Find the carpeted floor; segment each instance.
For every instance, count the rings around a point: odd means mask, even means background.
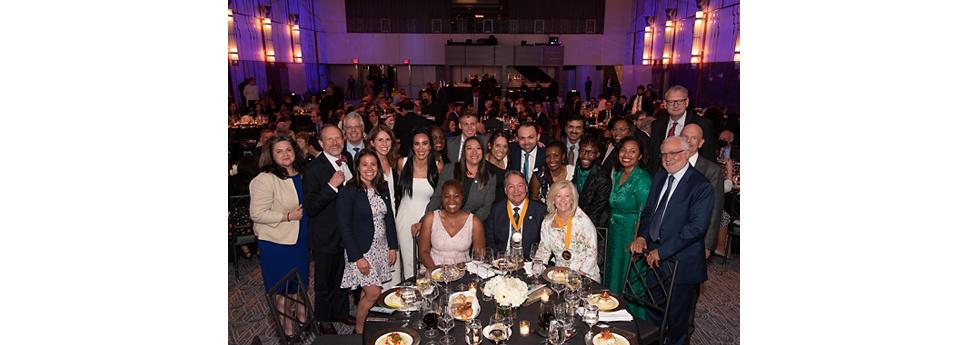
[[[695,317],[695,331],[691,339],[693,345],[739,344],[739,311],[740,307],[739,294],[740,258],[737,254],[723,267],[721,258],[715,258],[709,266],[709,279],[703,286]],[[258,259],[248,260],[242,259],[239,266],[240,278],[236,281],[231,263],[228,264],[229,276],[228,288],[229,322],[228,327],[230,345],[250,345],[257,336],[262,344],[271,345],[279,344],[278,338],[267,317],[269,312],[264,293]],[[340,334],[349,334],[352,328],[338,323],[337,328]],[[310,344],[313,339],[307,339],[303,344]],[[312,287],[312,274],[310,274],[310,287]],[[312,288],[309,296],[312,298]]]

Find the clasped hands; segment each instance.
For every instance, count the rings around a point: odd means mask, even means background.
[[[651,268],[658,267],[660,260],[660,254],[658,249],[655,249],[648,252],[646,259],[647,265]],[[646,245],[645,238],[641,237],[637,237],[630,245],[630,251],[633,253],[643,253],[646,249]]]

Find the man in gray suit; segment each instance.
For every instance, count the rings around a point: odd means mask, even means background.
[[[446,143],[447,157],[451,163],[458,162],[462,156],[463,152],[463,145],[467,138],[476,135],[481,142],[485,157],[486,157],[488,138],[484,135],[477,135],[479,124],[477,116],[473,111],[466,110],[459,119],[459,127],[461,131],[461,135],[448,138]]]

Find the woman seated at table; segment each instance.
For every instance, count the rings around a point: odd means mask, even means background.
[[[434,210],[430,216],[423,218],[419,237],[419,253],[420,261],[428,270],[440,265],[448,265],[470,261],[469,253],[472,246],[475,250],[485,248],[483,222],[472,213],[461,209],[463,201],[463,189],[460,182],[453,180],[445,181],[442,187],[442,207],[438,210]]]
[[[354,176],[338,194],[337,203],[340,217],[336,218],[341,237],[341,242],[345,250],[346,264],[340,288],[352,288],[363,287],[357,307],[355,333],[362,333],[368,311],[375,303],[381,292],[381,283],[391,279],[391,266],[395,263],[398,244],[395,232],[395,222],[390,210],[389,191],[384,181],[379,159],[375,151],[368,148],[360,152],[354,163]]]
[[[570,181],[560,181],[552,184],[548,193],[548,213],[542,223],[541,230],[541,239],[535,258],[537,262],[545,264],[553,253],[555,265],[570,268],[587,276],[596,282],[600,281],[600,274],[597,261],[597,240],[596,229],[590,218],[577,206],[577,194],[576,189]]]

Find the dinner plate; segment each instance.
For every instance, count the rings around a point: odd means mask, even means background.
[[[404,302],[400,296],[395,293],[401,289],[412,289],[419,294],[415,287],[396,287],[394,288],[390,288],[383,292],[378,300],[382,306],[391,309],[399,311],[419,311],[419,306],[413,306],[409,308],[405,308]]]
[[[478,300],[476,296],[476,293],[468,291],[464,291],[462,292],[457,292],[450,295],[448,301],[448,312],[457,320],[466,322],[470,319],[476,318],[480,313],[481,308]],[[471,303],[472,311],[472,315],[470,317],[466,317],[455,315],[453,307],[455,298],[460,295],[466,296],[472,298]]]
[[[509,339],[513,333],[513,327],[501,323],[497,324],[488,325],[483,328],[483,334],[485,338],[491,341],[497,343],[501,343],[496,340],[491,336],[491,332],[495,326],[500,325],[505,327],[507,334],[507,339]],[[508,340],[504,340],[505,342]]]
[[[371,334],[364,342],[364,344],[371,345],[394,345],[393,341],[389,343],[387,341],[391,334],[396,333],[400,336],[401,341],[395,345],[420,345],[421,341],[421,337],[417,331],[408,327],[393,326],[378,330],[377,332],[369,333]]]
[[[438,282],[447,283],[455,281],[463,278],[466,273],[466,270],[461,270],[453,268],[450,268],[451,272],[456,273],[448,280],[444,274],[444,270],[448,268],[444,267],[439,267],[431,272],[431,277],[434,281]]]
[[[592,345],[630,345],[629,340],[624,336],[610,329],[606,329],[596,333],[592,339]],[[612,336],[612,339],[605,339],[604,335],[606,331]]]
[[[598,306],[600,311],[604,312],[617,310],[625,308],[621,300],[615,294],[614,296],[610,290],[609,293],[609,299],[606,301],[602,301],[599,296],[606,290],[602,289],[603,290],[593,291],[585,297],[585,301],[588,302],[593,303]],[[596,300],[592,300],[596,297],[600,298]]]
[[[566,267],[549,267],[542,273],[542,277],[547,281],[552,283],[567,284],[567,279],[568,275],[572,270]]]

